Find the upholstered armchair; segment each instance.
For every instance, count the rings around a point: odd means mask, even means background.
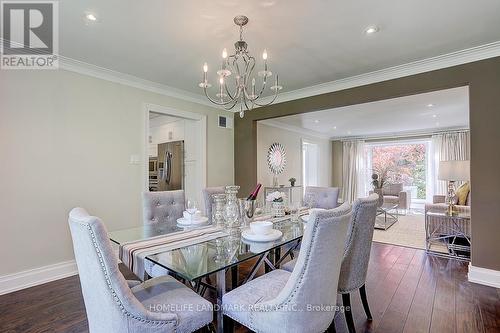
[[[312,212],[302,240],[302,247],[294,270],[290,272],[278,269],[257,278],[231,291],[223,296],[223,305],[224,315],[229,317],[244,325],[253,331],[266,333],[293,332],[323,332],[328,329],[335,316],[338,281],[344,247],[347,237],[348,226],[351,219],[351,207],[347,203],[335,209],[329,210],[316,210]],[[311,306],[321,306],[321,311],[307,310]],[[327,276],[329,281],[324,281]]]
[[[342,294],[342,298],[343,304],[346,309],[345,314],[347,325],[350,333],[355,332],[354,324],[350,299],[350,293],[354,291],[359,290],[360,295],[365,312],[369,321],[373,319],[369,307],[366,294],[365,285],[366,278],[369,261],[376,214],[378,203],[378,194],[372,194],[366,198],[359,198],[354,202],[352,212],[352,219],[349,228],[338,284],[338,293]],[[296,268],[296,260],[292,260],[282,266],[283,269],[291,272]]]
[[[338,207],[338,200],[340,189],[336,187],[323,187],[307,186],[305,190],[304,201],[306,201],[310,195],[313,197],[313,208],[332,209]]]
[[[176,190],[174,191],[146,192],[143,193],[143,223],[146,225],[160,223],[166,223],[171,225],[175,225],[178,218],[182,218],[185,205],[184,190]]]
[[[211,197],[215,194],[224,194],[226,189],[222,186],[219,187],[209,187],[202,190],[202,192],[204,200],[205,216],[208,217],[211,221],[212,215],[212,211],[213,197]]]
[[[176,225],[177,219],[182,217],[185,206],[184,191],[182,190],[177,190],[173,191],[145,192],[143,194],[143,225],[162,224]],[[169,274],[168,270],[146,259],[144,266],[146,273],[151,277],[159,277]]]
[[[383,199],[384,204],[388,203],[391,204],[398,204],[398,210],[404,210],[405,214],[410,208],[411,204],[411,195],[410,191],[403,190],[403,183],[397,183],[393,184],[389,184],[382,189]]]
[[[74,208],[69,215],[69,223],[84,301],[90,333],[141,333],[192,332],[209,324],[213,318],[211,304],[181,283],[169,276],[149,280],[144,283],[130,282],[125,279],[119,270],[117,258],[114,253],[104,225],[99,218],[91,216],[82,208]]]

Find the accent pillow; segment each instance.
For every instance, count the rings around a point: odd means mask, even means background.
[[[468,195],[469,195],[470,190],[470,186],[469,182],[466,182],[460,186],[455,192],[457,199],[458,197],[457,204],[460,205],[466,205]]]

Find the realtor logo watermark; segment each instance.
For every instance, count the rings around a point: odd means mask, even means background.
[[[58,52],[58,1],[0,1],[1,9],[1,35],[2,39],[1,48],[0,69],[57,69],[59,65]]]

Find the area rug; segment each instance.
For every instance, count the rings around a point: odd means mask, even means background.
[[[425,230],[425,217],[423,213],[418,211],[414,211],[405,215],[398,215],[398,221],[387,230],[381,230],[375,229],[373,237],[373,241],[378,242],[402,246],[421,249],[425,249],[425,241],[426,237]],[[447,251],[444,248],[443,251]]]

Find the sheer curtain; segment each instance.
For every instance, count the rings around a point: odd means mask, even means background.
[[[365,142],[361,140],[355,140],[351,141],[343,141],[343,172],[342,193],[344,202],[352,202],[357,198],[365,195],[366,171],[364,159],[364,152]]]
[[[439,165],[439,161],[452,160],[470,160],[470,131],[462,131],[460,132],[451,132],[433,135],[432,138],[432,144],[434,155],[434,173],[437,177]],[[434,187],[434,194],[447,194],[447,185],[446,181],[435,180]]]

